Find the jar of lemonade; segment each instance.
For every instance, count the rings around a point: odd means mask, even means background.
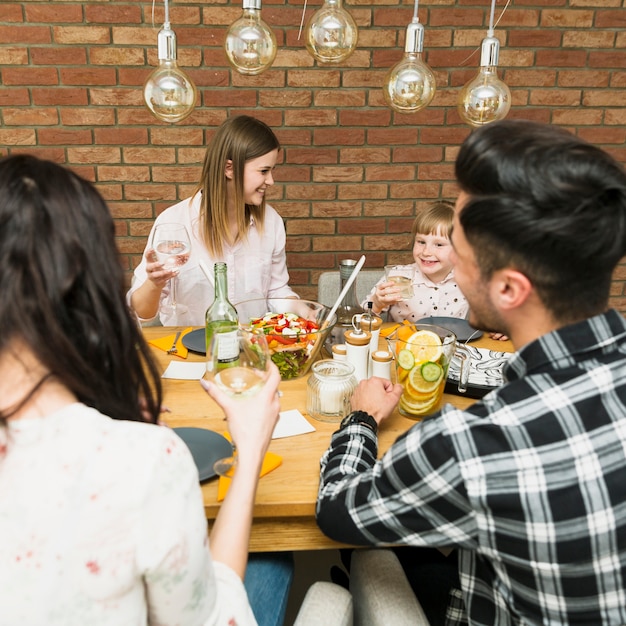
[[[456,349],[456,336],[452,331],[435,325],[421,324],[405,324],[398,327],[387,339],[396,360],[396,370],[397,382],[404,386],[398,409],[401,414],[413,418],[421,418],[440,408],[449,366]]]

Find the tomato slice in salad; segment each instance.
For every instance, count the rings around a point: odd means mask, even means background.
[[[295,343],[301,340],[303,335],[319,330],[319,325],[315,322],[301,317],[293,313],[268,313],[262,317],[251,320],[251,325],[255,328],[263,330],[266,335],[271,334],[278,342],[286,345]]]

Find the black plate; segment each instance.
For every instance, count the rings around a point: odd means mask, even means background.
[[[200,328],[192,331],[186,334],[182,337],[182,343],[188,350],[205,355],[206,351],[206,337],[204,328]]]
[[[213,431],[201,428],[187,427],[182,427],[173,429],[184,442],[188,446],[198,470],[200,483],[216,476],[216,474],[213,467],[216,461],[222,458],[232,456],[232,445],[225,437]]]
[[[483,332],[472,327],[465,319],[450,317],[427,317],[416,322],[419,324],[432,324],[440,326],[449,330],[455,334],[459,342],[466,342],[471,336],[471,342],[482,336]]]

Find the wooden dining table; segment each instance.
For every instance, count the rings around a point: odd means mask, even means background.
[[[320,458],[328,447],[332,433],[337,430],[339,424],[317,421],[306,414],[306,394],[308,374],[301,378],[280,382],[281,410],[298,409],[316,430],[314,432],[272,440],[268,450],[283,457],[281,465],[260,479],[256,497],[250,547],[251,552],[291,550],[314,550],[342,547],[339,543],[328,538],[318,529],[315,519],[315,506],[319,480]],[[163,378],[164,404],[168,411],[163,413],[163,421],[171,427],[197,427],[224,433],[227,429],[222,409],[204,392],[197,380],[184,380]],[[379,426],[379,454],[384,453],[397,438],[415,424],[415,420],[404,417],[397,410]],[[209,526],[221,508],[217,498],[217,479],[213,478],[201,484],[205,511]],[[510,342],[496,341],[484,336],[471,343],[475,346],[497,351],[513,351]],[[142,330],[147,340],[171,335],[180,329],[172,327],[147,327]],[[444,401],[463,409],[476,401],[464,395],[444,394]],[[154,347],[153,352],[163,372],[171,361],[182,359]],[[204,361],[204,355],[189,351],[186,361]]]

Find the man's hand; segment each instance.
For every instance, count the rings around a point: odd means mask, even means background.
[[[361,410],[366,412],[373,416],[377,423],[379,424],[392,413],[400,398],[403,389],[401,385],[392,383],[388,380],[376,377],[360,381],[351,398],[351,405],[353,410]]]

